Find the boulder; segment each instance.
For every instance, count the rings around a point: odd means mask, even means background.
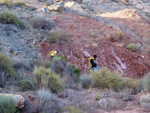
[[[60,2],[55,4],[54,4],[50,6],[48,6],[48,9],[51,11],[56,11],[60,12],[61,11],[64,9],[64,2]]]
[[[110,105],[109,101],[108,100],[103,98],[104,99],[100,99],[98,102],[100,107],[105,109],[109,107]]]
[[[43,14],[48,13],[48,8],[40,8],[35,11],[38,13],[45,13]]]
[[[24,106],[24,104],[25,100],[23,96],[19,95],[10,94],[0,93],[0,96],[3,96],[1,95],[5,96],[12,97],[16,102],[18,108],[22,109]]]

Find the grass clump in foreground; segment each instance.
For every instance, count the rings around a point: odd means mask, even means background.
[[[0,22],[4,24],[14,24],[20,28],[21,28],[21,29],[25,27],[23,21],[22,21],[17,17],[18,16],[8,11],[5,11],[1,13],[0,16]]]
[[[63,86],[63,85],[58,75],[55,73],[50,69],[49,69],[42,67],[39,68],[37,67],[36,66],[33,73],[35,77],[35,85],[39,88],[48,88],[54,93],[56,93],[62,90]]]
[[[51,108],[49,108],[52,97],[52,95],[50,91],[46,89],[39,89],[37,92],[37,98],[35,102],[36,106],[35,104],[35,112],[40,113],[48,113],[50,109]]]
[[[140,104],[142,107],[143,109],[144,107],[144,111],[150,112],[150,94],[145,94],[147,95],[142,95],[140,98]]]
[[[134,44],[129,44],[129,46],[128,46],[131,51],[136,51],[136,45]]]
[[[139,85],[140,90],[150,90],[150,72],[146,74],[142,80],[140,80]]]
[[[9,96],[1,95],[0,98],[0,113],[16,113],[17,109],[16,107],[16,103],[14,99],[13,98]]]
[[[120,73],[118,73],[114,71],[112,71],[106,68],[102,68],[98,71],[95,71],[91,73],[92,79],[93,80],[92,83],[93,87],[97,87],[100,88],[105,89],[105,88],[113,90],[117,90],[121,87],[122,83],[122,80],[119,74]]]

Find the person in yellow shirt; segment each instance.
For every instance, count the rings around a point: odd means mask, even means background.
[[[59,50],[54,51],[56,50],[52,50],[50,53],[51,59],[53,59],[54,55],[55,57],[58,52],[59,54]]]
[[[99,70],[98,66],[97,65],[97,59],[96,61],[97,55],[93,55],[95,56],[89,58],[89,62],[90,70],[92,67],[93,72],[95,70]]]

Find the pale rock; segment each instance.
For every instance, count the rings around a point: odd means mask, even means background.
[[[105,99],[100,99],[98,102],[99,106],[103,108],[108,108],[110,105],[109,101]]]
[[[90,57],[91,56],[87,51],[83,51],[83,53],[85,56],[86,57]]]
[[[58,12],[63,10],[64,8],[64,2],[59,2],[61,3],[57,3],[53,5],[49,6],[48,7],[49,10],[52,11],[58,11]]]

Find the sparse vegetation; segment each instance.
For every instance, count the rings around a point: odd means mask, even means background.
[[[55,24],[52,22],[47,21],[44,16],[38,16],[34,17],[31,23],[34,28],[43,29],[48,29],[49,30],[53,28],[54,26],[55,28]]]
[[[38,88],[49,88],[52,92],[57,93],[57,92],[62,90],[63,86],[62,82],[60,80],[59,76],[50,69],[47,69],[43,67],[37,68],[39,67],[35,67],[34,72],[35,79],[35,83]]]
[[[0,113],[16,113],[17,109],[16,107],[16,103],[14,99],[12,97],[3,95],[0,95]]]
[[[94,38],[96,35],[95,33],[91,33],[91,35],[90,36]]]
[[[150,90],[150,73],[149,73],[145,75],[143,79],[139,82],[139,89],[142,90]]]
[[[150,17],[150,13],[146,13],[147,16]]]
[[[68,111],[68,113],[82,113],[82,112],[79,108],[72,106],[74,107],[66,107],[62,108],[61,112],[62,111]]]
[[[114,90],[116,90],[120,87],[121,83],[121,81],[122,81],[120,76],[119,73],[118,73],[114,71],[110,71],[110,70],[106,68],[102,68],[98,71],[95,71],[91,73],[92,79],[93,79],[93,83],[92,83],[94,88],[95,87],[96,87],[104,89],[106,88]]]
[[[136,51],[136,45],[134,44],[129,44],[129,46],[128,46],[131,51]]]
[[[27,6],[24,1],[16,1],[14,2],[15,6],[21,7],[25,7],[23,8],[27,7]]]
[[[99,95],[97,93],[94,98],[96,101],[99,100]]]
[[[115,37],[118,39],[116,40],[121,40],[123,38],[122,33],[121,31],[117,31],[115,34]]]
[[[2,52],[1,54],[0,52],[0,67],[1,77],[4,73],[4,76],[14,76],[15,74],[15,72],[13,68],[12,62],[7,55]],[[2,75],[2,73],[3,73],[3,74]]]
[[[129,2],[129,0],[126,0],[126,2]]]
[[[80,78],[81,83],[83,88],[89,88],[92,84],[92,78],[88,75],[82,75]]]
[[[18,15],[12,14],[12,13],[8,11],[5,11],[1,13],[0,16],[0,22],[2,22],[4,24],[14,24],[18,26],[20,28],[24,28],[24,24],[23,21],[20,20],[17,16]]]
[[[61,43],[63,41],[69,42],[70,41],[67,36],[65,32],[63,30],[58,29],[50,31],[48,38],[48,41],[52,43]]]
[[[145,94],[147,95],[142,95],[140,98],[140,104],[142,107],[143,109],[144,107],[144,111],[150,112],[150,94]]]

